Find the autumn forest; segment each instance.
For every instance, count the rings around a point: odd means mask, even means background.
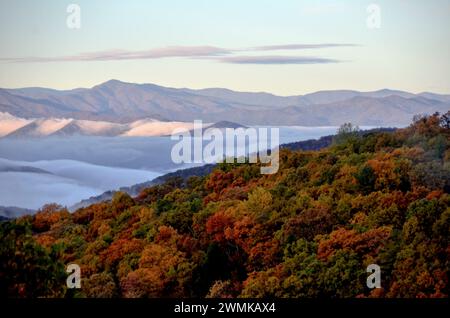
[[[280,149],[280,170],[274,175],[261,175],[258,164],[219,164],[209,175],[186,178],[174,177],[162,184],[143,189],[136,198],[120,192],[116,193],[111,201],[94,204],[71,213],[64,207],[52,203],[43,207],[34,215],[0,222],[0,291],[3,297],[121,297],[138,298],[161,297],[248,297],[325,298],[384,297],[392,298],[445,297],[449,296],[450,251],[450,113],[416,117],[411,125],[402,129],[361,134],[350,125],[342,126],[330,145],[324,149],[307,151]],[[68,289],[66,285],[66,265],[74,263],[81,267],[81,289]],[[366,269],[369,264],[377,264],[381,270],[381,288],[369,289],[366,284],[367,274]]]

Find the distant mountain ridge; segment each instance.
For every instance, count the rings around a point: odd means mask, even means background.
[[[268,93],[238,92],[221,88],[213,88],[196,90],[184,88],[171,88],[150,84],[139,84],[127,83],[116,80],[111,80],[94,87],[60,91],[44,88],[0,89],[0,112],[8,113],[21,118],[71,118],[79,120],[105,121],[123,124],[146,118],[152,118],[158,120],[191,122],[197,118],[207,122],[229,121],[244,125],[292,125],[315,126],[338,125],[348,121],[358,125],[396,126],[408,124],[414,115],[424,113],[445,112],[450,109],[450,95],[437,94],[428,92],[418,94],[386,89],[370,92],[361,92],[349,90],[321,91],[305,95],[289,96],[278,96]]]
[[[16,207],[10,207],[0,206],[0,222],[10,219],[19,217],[25,215],[31,215],[35,213],[36,212],[35,210],[22,208]]]
[[[41,137],[56,136],[60,137],[77,135],[78,136],[161,136],[170,135],[175,128],[182,129],[188,131],[193,128],[193,123],[189,122],[165,122],[147,118],[124,124],[102,121],[80,120],[69,118],[48,118],[26,119],[14,117],[10,114],[0,112],[0,138],[18,138]],[[205,126],[212,125],[205,122]]]
[[[188,131],[192,134],[194,129],[194,123],[188,122],[165,122],[147,118],[124,124],[101,121],[80,120],[63,118],[52,118],[24,119],[15,117],[7,113],[0,113],[0,138],[7,138],[54,137],[77,136],[104,136],[108,137],[123,136],[135,137],[158,136],[166,136],[171,135],[174,129],[180,129]],[[220,121],[215,123],[202,123],[203,131],[209,128],[225,129],[226,128],[247,128],[245,126],[226,121]]]

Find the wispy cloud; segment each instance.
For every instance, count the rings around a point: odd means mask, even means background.
[[[271,65],[294,64],[318,64],[337,63],[341,62],[339,60],[323,58],[319,57],[305,57],[283,56],[233,56],[229,57],[222,57],[217,60],[225,63],[240,64],[256,64]]]
[[[328,48],[339,47],[353,47],[358,46],[357,44],[343,43],[342,44],[338,43],[323,43],[319,44],[295,44],[277,45],[273,45],[254,47],[249,50],[262,51],[285,50],[295,50],[316,49]]]
[[[136,51],[125,50],[117,49],[93,52],[82,53],[75,55],[48,57],[12,57],[0,58],[0,62],[19,63],[37,63],[60,62],[105,61],[136,60],[144,60],[177,57],[192,59],[208,59],[226,63],[241,64],[310,64],[333,63],[339,62],[338,60],[316,57],[271,56],[236,56],[235,54],[244,52],[259,51],[298,50],[319,49],[337,47],[345,47],[358,46],[355,44],[341,43],[320,43],[318,44],[294,44],[272,45],[260,46],[249,48],[233,49],[229,49],[212,46],[172,46]]]
[[[84,53],[78,54],[78,55],[54,57],[30,57],[8,58],[0,58],[1,61],[21,63],[46,62],[94,61],[130,60],[143,59],[154,59],[172,57],[193,57],[218,56],[233,53],[226,49],[210,46],[169,46],[171,47],[166,47],[140,51],[116,50],[112,50]]]

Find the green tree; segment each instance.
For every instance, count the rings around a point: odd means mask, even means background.
[[[66,279],[67,275],[65,272],[63,263],[58,258],[59,252],[56,246],[49,251],[36,243],[32,236],[31,225],[28,221],[12,221],[0,223],[0,293],[2,297],[18,297],[22,298],[51,297],[62,297],[65,293]]]
[[[355,177],[358,182],[360,189],[364,194],[368,194],[374,191],[376,179],[376,176],[372,167],[368,165],[363,165],[358,172],[355,176]]]

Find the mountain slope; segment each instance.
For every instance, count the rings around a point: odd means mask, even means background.
[[[169,88],[151,84],[140,84],[124,83],[114,79],[88,89],[78,89],[62,91],[40,88],[0,89],[0,112],[7,112],[20,118],[70,118],[84,120],[106,121],[120,123],[128,123],[145,118],[153,118],[158,120],[190,122],[197,119],[210,122],[230,121],[245,125],[303,125],[312,126],[338,124],[349,121],[359,125],[398,125],[407,124],[415,114],[424,113],[444,112],[450,108],[450,96],[431,93],[422,93],[417,95],[407,92],[384,89],[372,92],[362,92],[346,90],[332,91],[322,91],[304,95],[282,97],[266,93],[237,92],[225,89],[215,88],[198,90]]]
[[[292,109],[294,114],[291,120],[301,120],[301,118],[316,118],[320,121],[327,121],[327,124],[334,125],[339,125],[345,122],[350,122],[359,124],[381,126],[386,126],[407,125],[412,119],[414,115],[424,113],[431,114],[437,111],[438,112],[444,113],[450,109],[450,104],[437,101],[421,97],[408,98],[394,95],[379,98],[369,97],[357,96],[347,100],[326,104],[322,104],[300,108]]]
[[[29,124],[32,121],[26,119],[20,118],[13,116],[8,113],[1,113],[0,111],[0,137],[6,136],[7,135]]]
[[[50,118],[26,119],[15,117],[6,113],[0,113],[0,137],[15,138],[43,137],[52,136],[58,136],[60,137],[78,135],[76,136],[104,136],[108,137],[117,136],[164,136],[169,135],[176,129],[181,129],[187,131],[193,129],[193,122],[159,121],[154,119],[148,118],[124,124],[103,121],[79,120],[69,118]],[[237,124],[231,123],[226,123],[231,127],[237,126]],[[211,124],[204,123],[205,127]],[[226,124],[222,121],[222,125]]]

